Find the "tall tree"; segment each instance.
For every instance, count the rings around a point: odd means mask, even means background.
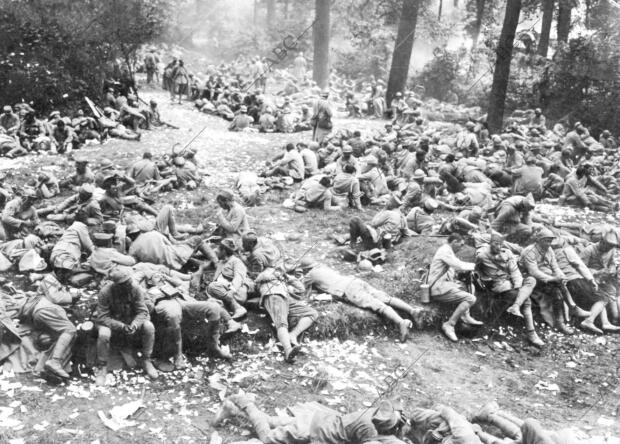
[[[487,2],[486,0],[474,0],[475,6],[475,17],[473,22],[471,25],[471,35],[473,48],[477,46],[478,41],[482,26],[482,24],[485,12],[485,6]]]
[[[537,51],[540,56],[545,57],[547,56],[549,44],[550,32],[552,24],[554,8],[555,4],[555,0],[543,0],[542,5],[542,10],[543,14],[541,27],[541,31]]]
[[[256,27],[258,16],[258,0],[254,0],[253,17],[253,23]]]
[[[315,0],[315,21],[313,31],[314,50],[313,67],[313,80],[322,88],[328,87],[329,73],[330,30],[330,0]]]
[[[498,47],[492,86],[488,109],[487,122],[489,129],[491,133],[498,133],[502,130],[506,95],[510,73],[510,69],[515,35],[519,20],[522,5],[521,0],[507,0],[505,14]]]
[[[267,0],[266,3],[266,21],[267,29],[272,29],[275,19],[276,11],[275,13],[276,5],[276,0]]]
[[[420,0],[404,0],[400,17],[397,35],[394,48],[389,76],[386,98],[388,104],[390,103],[395,93],[401,91],[405,88],[408,75],[417,22]]]
[[[559,0],[558,12],[557,27],[557,38],[559,42],[567,42],[570,30],[571,24],[571,17],[573,5],[573,0]]]

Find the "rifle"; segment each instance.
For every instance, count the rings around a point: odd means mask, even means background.
[[[99,118],[103,116],[103,112],[91,99],[86,96],[85,95],[84,99],[88,105],[91,110],[91,111],[96,118]]]

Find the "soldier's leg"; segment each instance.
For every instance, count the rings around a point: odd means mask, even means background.
[[[532,277],[525,277],[522,284],[521,289],[520,287],[516,298],[512,305],[507,309],[507,312],[519,317],[523,317],[522,312],[522,306],[525,302],[529,300],[532,293],[536,285],[536,280]]]
[[[172,344],[174,361],[175,359],[175,367],[178,361],[179,367],[182,367],[182,337],[181,324],[183,316],[181,304],[176,300],[174,299],[160,300],[155,306],[154,310],[156,314],[164,323],[164,338]]]
[[[69,320],[65,311],[62,307],[46,303],[44,307],[35,310],[33,317],[34,322],[36,326],[51,332],[57,335],[50,357],[45,364],[45,369],[62,378],[68,379],[71,376],[64,370],[64,366],[70,358],[72,352],[72,348],[76,335],[76,329],[72,322]]]
[[[450,317],[442,326],[442,330],[447,337],[454,342],[458,341],[454,328],[463,315],[475,304],[476,300],[475,296],[463,290],[455,288],[445,293],[437,295],[432,295],[432,300],[436,302],[445,303],[457,303],[458,305]]]
[[[151,358],[154,346],[155,336],[155,328],[151,321],[144,321],[136,334],[139,334],[141,339],[143,360],[142,364],[145,372],[150,379],[156,379],[158,376],[158,372],[152,364]]]
[[[179,235],[176,228],[176,224],[173,207],[170,205],[164,205],[157,214],[156,219],[156,230],[164,234],[169,234],[174,237]]]
[[[104,386],[106,382],[107,368],[107,364],[109,356],[111,335],[112,335],[111,329],[105,326],[99,325],[97,328],[98,333],[97,342],[97,368],[95,372],[96,380],[96,384],[100,386]]]
[[[383,301],[388,295],[376,297],[378,291],[361,279],[355,279],[347,288],[344,295],[345,300],[358,307],[370,310],[376,313],[397,325],[399,329],[399,335],[402,342],[406,341],[409,331],[413,324],[410,320],[403,319],[394,309]]]
[[[222,283],[216,282],[212,282],[208,287],[207,291],[209,295],[215,298],[223,301],[224,305],[229,312],[232,313],[232,319],[238,319],[244,316],[248,312],[245,308],[241,306],[233,296],[230,290],[228,285]]]
[[[289,332],[291,343],[294,345],[298,345],[298,337],[314,323],[318,317],[318,312],[309,306],[295,301],[289,302],[289,325],[294,323],[295,327]]]

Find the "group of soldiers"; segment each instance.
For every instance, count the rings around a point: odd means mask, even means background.
[[[124,95],[113,85],[106,89],[102,102],[103,109],[90,102],[86,112],[80,108],[72,115],[64,115],[59,111],[52,111],[47,118],[39,118],[34,110],[27,104],[18,104],[14,107],[6,104],[0,117],[0,156],[11,158],[43,152],[67,154],[87,144],[104,142],[109,137],[140,141],[142,130],[165,124],[161,121],[157,103],[153,99],[147,104],[141,104],[135,94],[131,93]]]
[[[568,224],[537,210],[542,201],[612,212],[618,211],[617,150],[613,136],[604,131],[597,142],[579,122],[567,133],[560,124],[549,130],[539,109],[520,122],[510,122],[502,134],[489,135],[484,120],[467,122],[456,135],[438,133],[424,117],[423,103],[412,94],[397,94],[389,109],[392,119],[381,132],[333,131],[330,91],[322,90],[305,111],[313,141],[287,145],[259,174],[264,177],[285,176],[298,185],[288,201],[295,211],[381,208],[370,220],[361,213],[348,219],[347,235],[336,239],[356,256],[369,251],[382,258],[406,237],[434,235],[447,240],[433,255],[422,281],[421,291],[428,290],[430,301],[457,306],[441,329],[448,339],[457,342],[456,324],[483,325],[470,312],[484,305],[524,319],[527,340],[536,347],[545,346],[535,329],[532,301],[538,305],[543,319],[563,333],[572,335],[571,319],[579,319],[577,327],[596,334],[619,332],[620,308],[615,252],[620,245],[620,230],[607,224]],[[177,147],[159,160],[146,151],[123,169],[106,159],[93,166],[85,159],[76,159],[74,173],[62,179],[43,173],[18,190],[0,181],[1,221],[0,265],[30,272],[35,291],[1,291],[0,322],[13,332],[15,320],[53,334],[44,370],[57,378],[69,379],[72,349],[79,332],[68,314],[81,297],[71,287],[98,286],[94,325],[96,340],[95,382],[106,385],[111,351],[123,343],[140,350],[143,369],[152,380],[158,378],[155,356],[177,370],[187,367],[183,343],[188,323],[195,322],[213,357],[231,359],[233,354],[220,344],[221,336],[237,333],[249,308],[267,311],[287,363],[294,363],[302,350],[302,336],[321,316],[306,300],[313,290],[331,295],[335,299],[373,312],[393,324],[401,342],[409,338],[420,309],[373,286],[357,276],[343,274],[311,257],[289,258],[275,240],[259,235],[233,191],[221,190],[215,200],[215,229],[207,233],[202,225],[179,224],[173,206],[158,203],[159,193],[174,187],[192,189],[201,185],[200,169],[193,150]],[[358,417],[311,411],[283,424],[271,421],[248,396],[234,396],[225,401],[223,416],[247,415],[263,442],[289,442],[290,436],[323,437],[326,442],[388,442],[421,415],[414,430],[440,438],[459,435],[483,440],[484,432],[450,409],[415,412],[410,419],[389,402]],[[12,156],[43,149],[65,152],[88,140],[108,136],[139,139],[140,128],[159,121],[156,103],[140,108],[132,92],[124,95],[111,88],[105,92],[103,116],[64,118],[55,112],[45,124],[36,119],[31,111],[20,109],[18,117],[6,106],[0,124],[16,147],[6,152]],[[506,436],[531,442],[550,435],[534,422],[503,421],[508,416],[486,409],[482,419],[503,429]],[[229,113],[234,130],[248,128],[268,114],[268,106],[247,94]],[[456,256],[465,244],[475,248],[471,262]],[[227,95],[206,87],[209,103]],[[55,136],[61,127],[72,135],[69,139]],[[257,112],[259,116],[240,123],[244,115]]]
[[[618,157],[615,139],[605,130],[597,142],[580,122],[574,123],[572,131],[565,132],[560,123],[550,131],[540,109],[534,110],[519,122],[510,122],[502,134],[489,135],[484,122],[468,121],[457,134],[443,135],[434,131],[433,124],[419,117],[402,127],[396,123],[402,114],[420,116],[424,111],[417,100],[403,110],[393,109],[394,120],[380,133],[362,135],[360,131],[327,132],[321,142],[287,144],[282,154],[273,159],[261,173],[265,176],[287,176],[301,185],[284,204],[301,213],[313,208],[338,212],[345,208],[363,209],[367,205],[384,205],[368,222],[355,215],[349,221],[349,235],[338,239],[340,244],[362,251],[393,248],[403,237],[424,235],[443,236],[447,241],[435,254],[425,275],[424,284],[432,301],[458,306],[442,327],[443,332],[452,342],[458,340],[455,329],[459,322],[475,327],[483,324],[469,313],[483,294],[482,312],[486,310],[490,300],[512,315],[524,318],[528,342],[539,347],[545,345],[536,332],[531,307],[532,298],[540,307],[543,319],[563,333],[573,334],[568,321],[579,318],[578,327],[594,334],[620,331],[616,256],[620,241],[620,230],[600,217],[601,222],[584,226],[536,211],[538,203],[569,205],[614,214],[618,211]],[[475,256],[467,263],[455,255],[465,243],[475,249]]]

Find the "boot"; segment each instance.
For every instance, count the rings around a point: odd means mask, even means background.
[[[236,300],[233,299],[233,312],[231,316],[235,320],[243,318],[247,313],[247,309],[239,304]]]
[[[499,410],[499,406],[496,401],[491,401],[481,407],[479,411],[472,417],[471,422],[488,422],[488,419],[491,414],[495,414]]]
[[[499,406],[494,401],[483,406],[479,412],[472,418],[472,422],[482,422],[490,424],[500,429],[508,437],[515,440],[520,441],[522,436],[520,426],[516,425],[514,422],[499,414]]]
[[[70,375],[63,369],[63,363],[67,361],[71,353],[71,349],[75,336],[75,332],[71,333],[62,333],[57,340],[52,351],[51,356],[44,365],[45,370],[63,379],[69,379]]]
[[[477,320],[472,317],[469,310],[466,310],[461,317],[461,320],[465,323],[476,326],[480,326],[484,324],[483,322]]]
[[[297,356],[301,350],[301,346],[299,345],[295,345],[289,350],[285,352],[285,361],[290,364],[294,363]]]
[[[506,311],[511,314],[518,317],[524,317],[521,311],[521,308],[531,295],[531,290],[526,290],[523,286],[519,291],[515,300],[513,303]]]
[[[528,341],[533,345],[540,348],[544,347],[545,344],[540,338],[537,334],[535,330],[528,330],[526,336]]]
[[[177,370],[181,370],[186,369],[188,365],[185,356],[181,353],[175,357],[174,364],[175,369]]]
[[[604,332],[616,333],[620,332],[620,327],[614,325],[610,323],[608,324],[602,325],[602,328]]]
[[[595,334],[602,335],[604,334],[604,332],[595,326],[594,321],[593,323],[590,319],[586,319],[579,324],[579,325],[581,329],[588,331]]]
[[[397,325],[399,329],[399,337],[401,342],[405,342],[407,338],[409,329],[412,326],[412,322],[408,320],[404,320],[391,306],[386,305],[381,313],[383,316],[385,318]]]
[[[468,312],[471,304],[463,300],[456,308],[450,317],[448,321],[443,324],[441,328],[446,337],[453,342],[458,342],[454,327],[461,318]]]
[[[98,386],[102,387],[106,385],[107,370],[107,366],[106,364],[102,364],[95,369],[95,384]]]
[[[211,353],[216,357],[229,360],[233,358],[230,353],[226,351],[221,349],[219,340],[221,335],[220,330],[220,326],[219,322],[209,322],[207,326],[207,330],[208,348]]]
[[[149,378],[153,380],[157,379],[159,375],[150,358],[151,357],[145,357],[142,363],[143,369],[146,374]]]
[[[582,309],[578,306],[574,305],[570,307],[569,311],[571,315],[577,317],[586,318],[590,316],[590,312]]]
[[[456,335],[455,330],[453,325],[448,322],[444,322],[446,323],[443,323],[441,328],[446,337],[453,342],[458,342],[458,338]]]
[[[402,343],[406,342],[409,334],[409,330],[413,327],[413,325],[412,321],[408,320],[403,320],[399,326],[399,338]]]
[[[56,359],[51,358],[46,361],[44,365],[44,369],[49,372],[57,376],[62,379],[70,379],[70,375],[65,371],[60,361]]]
[[[242,318],[247,314],[247,310],[236,301],[232,295],[226,295],[223,299],[224,304],[227,310],[232,313],[231,315],[234,321],[235,320]]]
[[[599,315],[601,323],[601,327],[603,331],[607,332],[616,333],[620,331],[620,327],[613,325],[610,321],[607,312],[607,311],[605,307],[600,311]]]
[[[523,315],[520,310],[520,306],[519,306],[515,303],[514,302],[506,311],[506,312],[515,316],[523,318]]]
[[[265,442],[273,442],[270,436],[271,428],[269,424],[269,416],[259,410],[255,403],[255,400],[249,395],[240,394],[229,397],[229,399],[237,405],[247,416],[254,429],[255,433],[257,434],[260,441]]]
[[[563,308],[563,304],[562,303],[554,305],[555,328],[562,333],[566,335],[574,335],[574,330],[565,324],[564,319]]]

